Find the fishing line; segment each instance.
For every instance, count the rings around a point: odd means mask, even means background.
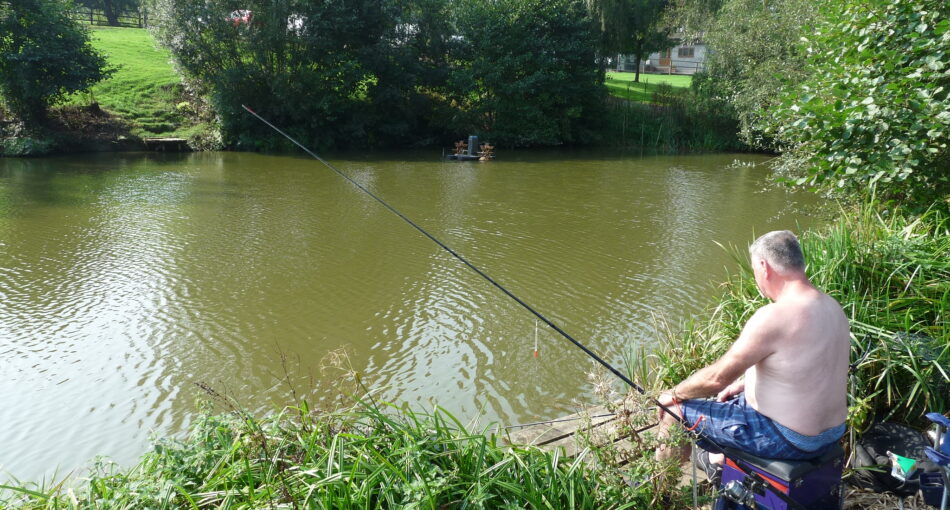
[[[637,384],[588,348],[546,317],[473,264],[461,255],[361,184],[316,154],[286,133],[259,115],[247,106],[242,104],[245,110],[285,137],[306,152],[375,200],[431,240],[511,298],[528,311],[583,351],[589,356],[640,393],[645,394],[646,390]],[[656,402],[661,408],[666,409],[663,405]]]
[[[368,195],[478,274],[484,279],[500,290],[563,337],[568,340],[605,368],[641,394],[646,395],[646,390],[626,376],[550,320],[447,245],[351,177],[338,169],[289,135],[259,115],[247,106],[242,104],[242,108],[289,140],[343,178]],[[774,493],[779,498],[794,508],[802,508],[802,506],[763,480],[757,480]],[[669,414],[687,428],[691,427],[685,418],[674,413],[655,398],[648,398],[665,412]],[[729,457],[753,479],[761,479],[745,461]],[[728,450],[698,431],[691,431],[698,437],[702,437],[714,446],[723,451]]]

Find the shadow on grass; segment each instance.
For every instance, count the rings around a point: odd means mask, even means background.
[[[605,83],[609,93],[613,96],[631,101],[648,103],[653,101],[653,94],[661,84],[667,84],[675,88],[688,88],[691,83],[691,77],[679,75],[661,75],[641,74],[639,82],[633,82],[634,75],[630,73],[608,73]]]

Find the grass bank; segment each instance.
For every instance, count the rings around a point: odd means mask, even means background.
[[[624,482],[617,469],[591,466],[584,455],[573,459],[531,448],[503,446],[490,430],[472,431],[443,410],[422,414],[368,401],[344,412],[316,413],[303,404],[261,421],[238,410],[215,415],[208,408],[194,423],[187,440],[160,440],[135,468],[124,470],[100,464],[82,485],[74,488],[25,486],[0,488],[0,506],[12,509],[130,509],[279,508],[310,509],[391,508],[418,509],[469,508],[475,509],[530,508],[568,509],[643,508],[658,504],[665,508],[688,508],[685,491],[658,494],[650,483],[632,487]]]
[[[630,101],[645,103],[653,102],[653,96],[662,84],[676,89],[689,89],[692,83],[692,76],[686,75],[640,74],[640,82],[634,82],[636,73],[608,71],[606,77],[605,84],[610,95]]]
[[[118,69],[111,77],[95,85],[86,93],[75,94],[66,104],[81,106],[96,102],[103,110],[130,124],[131,134],[140,137],[176,137],[187,138],[196,132],[196,122],[189,116],[191,105],[185,100],[181,80],[171,65],[171,57],[168,51],[158,46],[151,34],[146,29],[107,27],[91,27],[91,38],[94,47],[106,56],[109,65]]]

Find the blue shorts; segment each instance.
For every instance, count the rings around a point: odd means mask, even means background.
[[[774,422],[748,405],[743,392],[737,398],[724,402],[705,399],[688,400],[681,403],[683,416],[692,427],[696,423],[695,431],[703,437],[707,437],[719,445],[740,450],[760,457],[789,460],[803,460],[818,457],[837,441],[837,438],[815,451],[806,451],[798,448],[782,435]],[[696,444],[701,448],[716,453],[722,452],[710,442],[702,438]]]

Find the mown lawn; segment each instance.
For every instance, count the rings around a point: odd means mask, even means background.
[[[186,137],[193,129],[188,119],[179,112],[176,105],[180,102],[182,86],[179,78],[172,67],[170,53],[157,45],[147,29],[107,27],[91,27],[92,44],[107,57],[109,64],[119,68],[111,77],[93,86],[88,94],[76,94],[67,103],[83,105],[95,100],[104,109],[132,123],[132,133],[141,137],[162,136],[177,136]]]
[[[639,83],[633,81],[636,73],[628,72],[608,72],[606,82],[609,93],[614,96],[637,102],[651,102],[653,93],[662,82],[678,88],[689,88],[693,78],[688,75],[641,74]]]

